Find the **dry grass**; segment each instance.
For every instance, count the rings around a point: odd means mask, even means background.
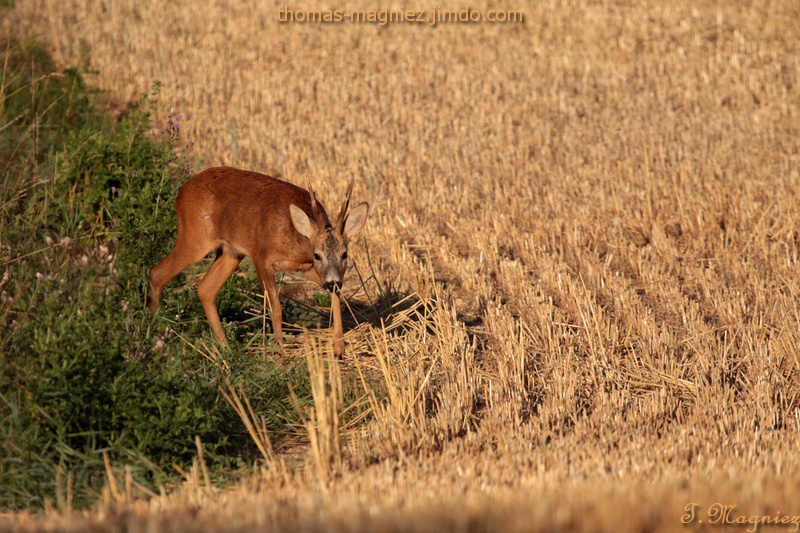
[[[96,80],[121,107],[161,79],[163,112],[184,114],[183,133],[205,165],[230,164],[279,174],[299,184],[309,176],[329,205],[336,205],[349,178],[356,179],[354,198],[368,200],[373,208],[365,236],[376,278],[349,299],[370,306],[386,288],[410,298],[383,322],[365,322],[347,334],[353,357],[339,370],[309,340],[289,353],[307,354],[317,382],[315,409],[305,418],[316,453],[295,473],[277,466],[231,490],[213,491],[188,472],[186,490],[148,500],[127,496],[123,487],[82,517],[15,518],[20,530],[170,530],[259,530],[266,526],[304,530],[425,531],[429,530],[678,529],[685,505],[697,501],[703,514],[715,502],[739,506],[734,514],[797,514],[800,412],[800,273],[800,5],[793,0],[743,5],[733,2],[532,2],[524,7],[525,25],[454,24],[441,27],[277,24],[277,3],[253,1],[136,1],[19,0],[4,29],[43,35],[64,64],[78,63],[88,46]],[[362,376],[369,417],[340,428],[339,371]],[[368,259],[360,244],[352,253],[363,272]],[[394,7],[350,0],[346,7]],[[472,7],[518,7],[478,1]]]

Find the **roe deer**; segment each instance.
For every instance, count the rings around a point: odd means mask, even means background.
[[[187,267],[200,261],[210,252],[216,250],[217,258],[196,288],[214,335],[222,344],[228,344],[214,303],[221,287],[246,255],[253,260],[262,287],[266,292],[275,338],[280,341],[282,334],[282,312],[275,281],[276,272],[299,272],[331,292],[334,352],[340,358],[344,353],[343,332],[339,291],[343,284],[347,261],[348,242],[362,230],[368,215],[368,203],[362,203],[348,213],[352,184],[351,180],[335,225],[331,223],[323,206],[317,202],[309,183],[309,192],[287,182],[258,173],[227,167],[217,167],[203,170],[179,189],[175,205],[178,233],[176,245],[171,253],[151,270],[152,291],[148,298],[148,307],[153,313],[157,310],[163,289],[166,283]]]

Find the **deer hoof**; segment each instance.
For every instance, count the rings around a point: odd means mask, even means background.
[[[334,341],[334,354],[337,358],[338,359],[342,359],[344,355],[345,351],[345,344],[343,340],[336,340],[338,341]]]

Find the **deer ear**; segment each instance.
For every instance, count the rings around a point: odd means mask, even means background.
[[[364,227],[368,215],[369,205],[365,202],[354,208],[347,216],[344,223],[343,236],[348,240],[358,235]]]
[[[294,204],[290,204],[289,209],[292,222],[296,230],[302,235],[311,240],[317,230],[316,226],[305,212]]]

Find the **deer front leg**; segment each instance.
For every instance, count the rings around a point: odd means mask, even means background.
[[[333,348],[335,356],[340,359],[344,356],[345,348],[345,344],[343,338],[343,329],[341,311],[340,297],[338,293],[331,292],[331,309],[333,316]]]
[[[333,344],[334,354],[339,358],[343,357],[345,350],[345,345],[343,339],[343,330],[340,298],[339,294],[330,291],[331,299],[331,310],[333,317]],[[302,273],[306,278],[322,286],[322,282],[315,270],[310,269]]]

